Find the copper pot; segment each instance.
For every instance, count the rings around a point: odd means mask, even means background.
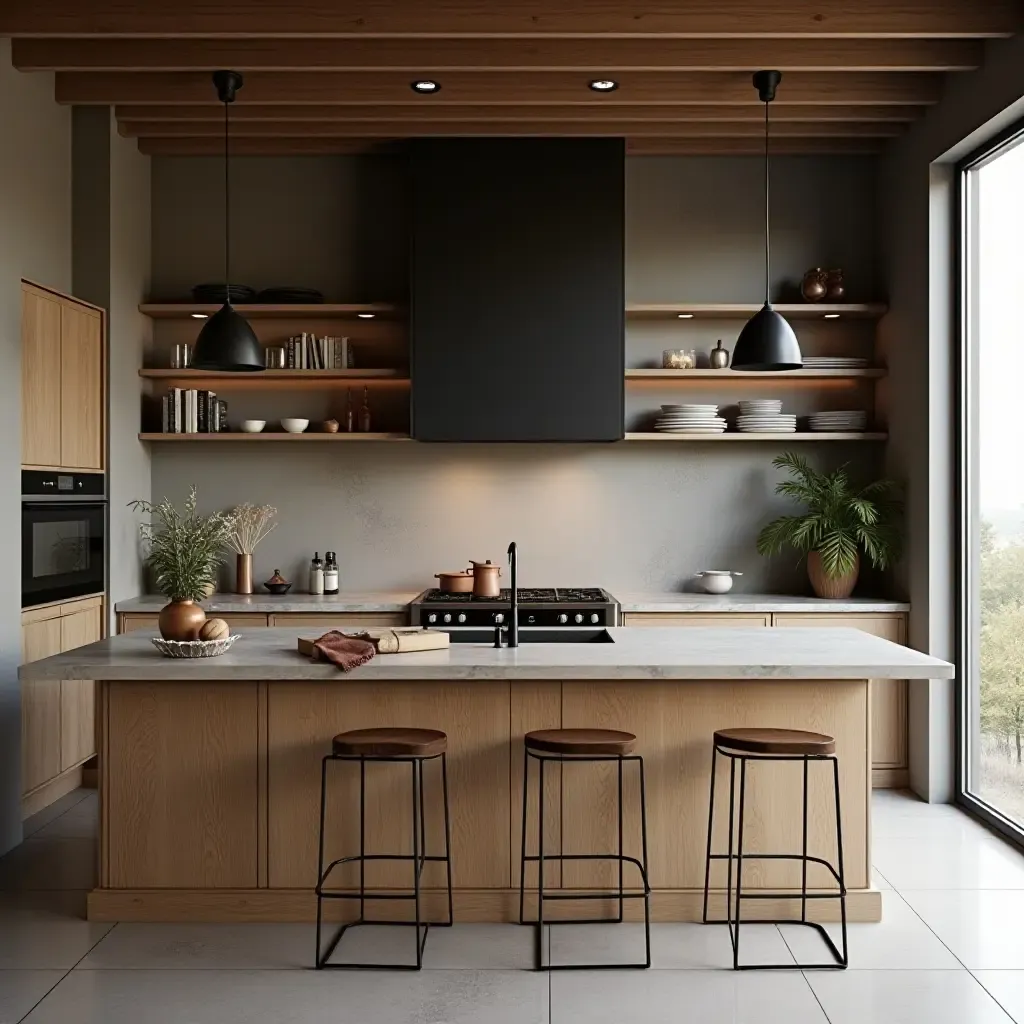
[[[470,561],[473,571],[473,586],[472,591],[474,597],[484,599],[492,599],[500,596],[500,584],[499,579],[502,567],[487,560],[483,562]]]
[[[474,580],[473,573],[468,570],[453,572],[442,572],[434,575],[439,582],[439,589],[446,593],[470,593],[473,589]]]
[[[191,600],[173,600],[161,609],[158,618],[158,624],[163,640],[186,641],[197,639],[198,631],[206,620],[205,610]]]

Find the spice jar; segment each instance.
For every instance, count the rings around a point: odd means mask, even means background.
[[[667,349],[663,351],[663,360],[662,365],[664,369],[687,370],[696,368],[696,354],[695,350],[677,349]]]

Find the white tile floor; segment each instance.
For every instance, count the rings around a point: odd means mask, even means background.
[[[876,884],[883,890],[884,922],[850,927],[851,969],[846,972],[733,973],[725,929],[695,925],[654,926],[652,972],[532,973],[530,932],[515,926],[463,925],[430,933],[422,973],[318,973],[310,970],[313,930],[307,925],[98,925],[83,921],[85,891],[94,879],[95,796],[81,790],[33,820],[25,843],[0,861],[0,1024],[236,1024],[471,1024],[542,1024],[700,1021],[709,1024],[1024,1024],[1024,857],[952,807],[929,806],[903,794],[877,793],[874,800]],[[627,925],[560,927],[550,933],[553,960],[587,956],[598,962],[642,957],[642,928]],[[744,931],[745,953],[780,961],[819,954],[813,935],[800,928],[765,926]],[[367,929],[345,952],[412,954],[404,929]]]

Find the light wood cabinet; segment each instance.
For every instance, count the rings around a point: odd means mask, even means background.
[[[735,613],[731,612],[715,613],[679,613],[656,612],[652,613],[624,613],[623,618],[623,626],[701,627],[716,628],[768,628],[771,624],[771,615],[766,613]]]
[[[900,778],[899,773],[907,769],[907,682],[903,680],[871,680],[872,727],[872,764],[876,774],[876,783]],[[886,614],[794,614],[775,614],[773,623],[777,627],[844,627],[855,628],[901,645],[906,645],[907,628],[906,617],[900,613]]]
[[[104,469],[104,322],[101,310],[24,282],[22,288],[22,464],[31,467],[100,470]]]
[[[159,635],[158,615],[153,613],[118,613],[118,632],[122,634],[138,630],[149,630],[155,635]],[[242,628],[267,627],[268,623],[268,616],[254,613],[222,614],[209,613],[208,618],[223,618],[231,629]]]
[[[25,804],[31,814],[80,783],[71,772],[96,753],[95,683],[91,680],[44,680],[22,683],[22,790],[24,795],[37,794]],[[27,610],[22,613],[22,662],[39,660],[103,639],[103,598],[97,596]]]
[[[320,615],[300,613],[276,614],[270,617],[272,626],[291,626],[308,627],[312,629],[358,629],[381,628],[409,625],[406,613],[382,613],[360,612],[358,613],[341,613],[333,615]]]

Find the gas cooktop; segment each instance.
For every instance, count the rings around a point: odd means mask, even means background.
[[[520,626],[616,626],[619,622],[619,604],[608,592],[600,588],[517,588],[519,610],[518,619]],[[409,607],[411,624],[447,629],[501,625],[507,623],[511,604],[510,589],[501,589],[498,598],[476,598],[470,593],[455,594],[432,588],[418,596]]]

